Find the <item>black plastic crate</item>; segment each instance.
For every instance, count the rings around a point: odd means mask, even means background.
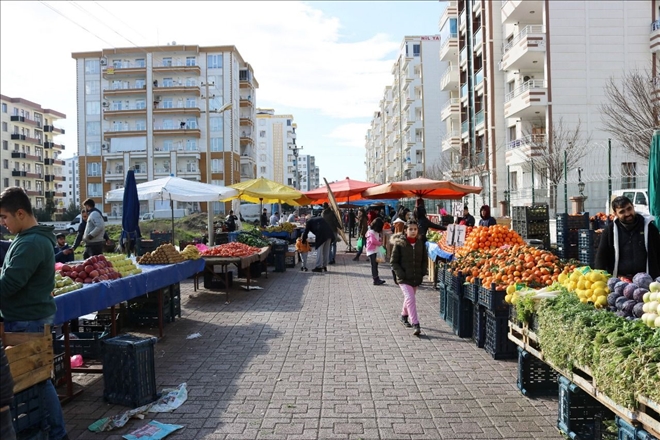
[[[156,242],[156,247],[164,243],[172,243],[172,234],[170,233],[159,233],[151,232],[150,234],[150,238],[155,244]]]
[[[441,284],[439,290],[439,314],[441,319],[446,320],[447,307],[448,295],[446,286],[443,284]]]
[[[504,315],[498,315],[486,309],[486,334],[484,348],[495,360],[508,359],[515,359],[517,355],[517,347],[513,342],[508,339],[508,314]]]
[[[520,347],[518,347],[518,372],[517,385],[522,394],[528,397],[557,395],[558,390],[557,374],[552,368],[542,361]]]
[[[461,338],[472,338],[472,333],[473,303],[469,300],[458,296],[452,293],[452,301],[454,305],[454,316],[452,322],[452,328],[454,333]]]
[[[558,429],[572,439],[587,440],[603,440],[605,431],[602,421],[609,420],[613,420],[614,416],[612,412],[599,402],[565,377],[558,375],[559,390],[558,413]]]
[[[557,256],[562,259],[576,259],[579,257],[578,248],[577,244],[571,245],[564,245],[558,243],[556,253]]]
[[[82,332],[70,333],[69,342],[70,340],[70,352],[72,356],[77,354],[82,356],[83,360],[94,360],[101,359],[102,355],[101,350],[101,341],[109,337],[109,333],[105,331],[101,332],[94,332],[88,333]],[[63,353],[65,349],[65,341],[63,336],[53,341],[53,344],[55,353]]]
[[[577,245],[579,241],[579,234],[578,229],[566,230],[563,231],[558,229],[557,232],[557,243],[565,245]]]
[[[583,265],[590,266],[588,267],[592,267],[594,266],[595,256],[595,251],[590,249],[579,249],[578,258],[579,262]]]
[[[286,256],[285,252],[281,253],[275,253],[274,256],[274,272],[285,272],[286,270]]]
[[[561,213],[556,215],[557,230],[568,230],[589,229],[590,222],[588,213],[584,213],[579,215],[570,215],[566,213]]]
[[[272,244],[271,247],[271,254],[283,254],[287,252],[288,250],[288,243],[285,243],[281,244]]]
[[[239,268],[237,276],[239,278],[247,278],[248,271],[249,269],[250,278],[253,279],[260,278],[262,271],[262,263],[258,261],[254,261],[256,262],[251,263],[248,269]]]
[[[170,285],[170,291],[171,299],[170,304],[172,319],[173,322],[175,316],[181,317],[181,292],[179,282],[174,284]]]
[[[65,358],[65,353],[54,354],[53,371],[53,382],[56,387],[65,376],[66,371]]]
[[[579,229],[578,232],[578,245],[580,249],[594,249],[594,236],[595,234],[593,230],[587,229]]]
[[[485,343],[486,333],[486,311],[484,307],[478,304],[473,304],[473,313],[472,324],[473,322],[472,339],[478,348],[483,348]]]
[[[520,221],[512,220],[512,229],[520,235],[525,238],[530,235],[549,234],[550,228],[549,220],[524,221]]]
[[[462,272],[459,271],[457,275],[449,274],[450,280],[446,283],[450,292],[455,294],[459,297],[463,297],[463,290],[465,281],[465,277],[463,276]]]
[[[508,315],[509,304],[505,302],[506,291],[502,290],[500,291],[496,290],[496,284],[492,282],[490,288],[483,286],[479,286],[478,303],[488,310],[497,314],[504,314]]]
[[[12,423],[17,436],[25,437],[27,432],[44,430],[48,428],[46,409],[40,398],[39,389],[40,384],[35,385],[15,394],[10,405],[10,410],[12,418]]]
[[[158,398],[156,387],[154,353],[155,338],[141,338],[131,335],[123,335],[103,341],[103,355],[104,398],[108,403],[124,405],[135,408],[152,402]]]
[[[158,301],[158,293],[162,291],[163,297],[162,311],[164,323],[168,323],[174,321],[174,315],[176,307],[176,301],[178,301],[178,307],[180,311],[180,294],[175,299],[172,295],[171,286],[168,286],[133,299],[129,300],[127,309],[129,322],[133,325],[138,326],[153,326],[158,325],[159,306]]]
[[[480,285],[480,279],[475,279],[473,283],[465,283],[463,287],[463,294],[464,298],[469,299],[472,303],[476,303],[478,299],[478,293]]]
[[[512,206],[512,220],[519,221],[549,220],[549,208],[547,204],[536,204],[532,206]]]
[[[225,282],[225,273],[218,273],[212,274],[205,270],[204,275],[204,285],[203,283],[205,289],[226,289]],[[233,271],[227,271],[227,282],[230,288],[233,284]]]
[[[449,326],[453,329],[455,316],[456,316],[456,310],[458,306],[457,302],[458,296],[453,293],[447,289],[446,297],[447,301],[445,312],[445,320]]]

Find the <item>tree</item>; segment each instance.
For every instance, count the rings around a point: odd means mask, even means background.
[[[70,221],[74,219],[80,212],[80,208],[72,201],[65,211],[62,215],[62,221]]]
[[[444,151],[440,153],[440,157],[431,164],[425,168],[425,178],[433,180],[448,180],[460,183],[460,177],[461,173],[453,170],[454,169],[451,157],[451,153],[448,151]]]
[[[565,124],[562,117],[558,122],[554,123],[548,132],[548,136],[528,133],[531,143],[532,150],[534,155],[531,164],[537,170],[541,171],[541,175],[545,178],[550,185],[550,208],[556,210],[557,204],[557,187],[564,177],[564,168],[571,169],[575,168],[583,157],[587,154],[587,149],[591,139],[591,135],[583,136],[581,122],[579,118],[573,129]]]
[[[46,197],[45,210],[46,213],[49,218],[52,219],[53,215],[56,210],[54,200],[52,195]]]
[[[607,132],[620,142],[625,149],[643,158],[648,161],[650,153],[650,146],[654,127],[658,127],[658,119],[660,115],[660,102],[653,94],[659,85],[648,69],[642,70],[635,69],[624,73],[621,79],[617,80],[612,76],[605,87],[605,92],[608,102],[600,106],[601,118]]]

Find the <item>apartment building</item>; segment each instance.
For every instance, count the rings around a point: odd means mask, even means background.
[[[297,162],[298,174],[300,183],[299,190],[303,192],[309,191],[318,188],[320,185],[319,178],[320,180],[319,168],[316,164],[315,160],[315,156],[309,155],[300,155]]]
[[[365,139],[365,163],[367,170],[367,180],[375,182],[387,182],[405,180],[425,175],[441,161],[441,140],[445,135],[446,128],[440,123],[441,105],[449,98],[449,92],[441,90],[438,79],[441,73],[446,69],[447,63],[439,59],[438,54],[441,43],[440,35],[430,36],[405,36],[402,42],[399,55],[392,67],[392,84],[385,87],[384,93],[379,105],[379,110],[375,112]]]
[[[51,200],[54,212],[61,211],[64,207],[64,192],[60,186],[64,180],[63,167],[64,161],[59,158],[66,146],[57,142],[58,135],[64,134],[64,130],[57,127],[58,121],[65,119],[67,115],[52,109],[42,108],[41,105],[23,98],[13,98],[0,94],[1,116],[1,137],[2,147],[0,151],[1,172],[0,191],[11,186],[18,186],[24,188],[30,198],[32,205],[35,209],[45,209]]]
[[[612,136],[603,130],[600,105],[606,101],[605,86],[611,77],[620,78],[625,70],[633,68],[648,68],[652,58],[649,43],[649,21],[657,19],[658,7],[653,2],[613,0],[607,2],[543,0],[513,0],[505,1],[459,0],[448,2],[439,22],[442,45],[439,57],[451,64],[440,79],[442,89],[452,94],[442,111],[442,120],[446,125],[447,135],[442,142],[442,149],[452,158],[447,177],[484,188],[482,195],[473,197],[474,205],[484,202],[496,205],[509,197],[512,205],[555,201],[558,211],[563,212],[565,200],[562,188],[553,187],[548,180],[554,166],[541,158],[561,145],[560,132],[578,133],[576,141],[588,145],[585,155],[566,172],[572,186],[568,197],[576,196],[577,179],[586,179],[586,211],[601,212],[607,198],[608,138]],[[615,176],[623,176],[647,166],[643,161],[615,143],[610,157]],[[651,46],[658,31],[651,26]],[[656,56],[660,37],[656,37]]]
[[[65,208],[68,208],[72,203],[77,207],[82,206],[80,195],[79,164],[79,159],[77,155],[72,156],[74,157],[65,158],[64,173],[65,179],[63,188],[65,194],[63,201]]]
[[[255,104],[258,85],[252,68],[234,46],[216,46],[178,45],[174,42],[165,46],[118,48],[72,54],[77,66],[78,144],[80,199],[93,198],[104,212],[121,214],[122,204],[105,202],[105,194],[110,190],[123,187],[127,169],[134,169],[137,183],[170,176],[227,186],[256,175],[253,129],[255,125]],[[206,204],[178,202],[176,208],[207,211]],[[147,209],[169,208],[169,201],[151,201]],[[214,202],[211,208],[215,213],[222,213],[230,205]]]
[[[257,175],[276,182],[293,187],[298,188],[298,183],[296,179],[296,157],[297,151],[295,150],[296,128],[293,115],[288,114],[276,115],[274,109],[264,109],[258,108],[256,117],[257,121]]]

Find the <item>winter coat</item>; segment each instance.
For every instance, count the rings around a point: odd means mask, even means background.
[[[639,240],[633,243],[634,246],[645,247],[647,252],[646,267],[641,264],[636,273],[629,274],[619,273],[619,263],[622,258],[634,258],[634,256],[620,255],[620,243],[619,220],[616,219],[607,226],[602,235],[595,259],[595,268],[605,270],[612,274],[615,277],[623,275],[634,275],[639,272],[646,272],[654,278],[660,277],[660,233],[653,221],[653,217],[637,214],[638,220],[636,228],[634,231],[638,234]],[[640,217],[643,221],[639,221]]]
[[[480,218],[481,218],[478,224],[478,226],[482,226],[489,227],[497,224],[496,219],[491,216],[491,211],[490,206],[486,205],[483,205],[480,209],[479,214],[480,212]]]
[[[371,229],[370,228],[366,234],[366,240],[365,251],[367,256],[370,255],[375,254],[380,246],[383,244],[382,241],[381,234]]]
[[[341,229],[341,226],[334,211],[330,208],[325,208],[322,212],[322,216],[325,221],[329,224],[333,231],[337,231],[337,230]]]
[[[368,227],[366,215],[361,217],[358,223],[358,237],[366,237],[366,234],[368,230]]]
[[[336,235],[326,221],[321,217],[312,217],[306,223],[306,227],[302,236],[302,241],[306,243],[309,232],[313,233],[315,237],[315,249],[317,249],[327,241],[327,240],[336,241]]]
[[[414,246],[409,243],[404,234],[396,234],[391,237],[390,241],[393,246],[390,261],[392,269],[396,277],[396,281],[400,284],[405,284],[415,287],[421,285],[428,269],[426,250],[424,245],[424,241],[418,238]]]

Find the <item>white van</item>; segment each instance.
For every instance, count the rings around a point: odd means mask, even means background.
[[[631,200],[633,203],[635,211],[640,214],[650,215],[649,204],[648,189],[624,189],[613,191],[610,203],[608,203],[606,207],[605,212],[609,214],[612,212],[611,205],[611,201],[616,197],[620,196],[624,196]]]

